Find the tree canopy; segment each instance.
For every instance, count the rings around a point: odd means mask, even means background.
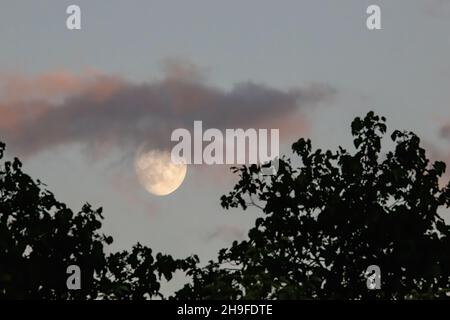
[[[162,277],[170,280],[175,270],[186,268],[197,261],[195,256],[184,260],[175,260],[169,255],[157,254],[153,256],[151,249],[138,243],[132,248],[131,252],[125,251],[107,255],[104,248],[113,242],[112,237],[101,234],[102,208],[94,209],[87,204],[76,214],[64,204],[56,200],[54,196],[39,180],[35,181],[22,171],[22,163],[16,158],[12,161],[5,161],[0,170],[0,298],[17,299],[143,299],[162,296],[160,289],[160,281]],[[69,265],[78,265],[81,270],[81,290],[68,290],[66,283],[68,276],[66,272]],[[6,146],[0,143],[0,159]]]
[[[256,165],[234,168],[240,179],[230,194],[221,198],[222,206],[226,209],[239,207],[246,210],[248,206],[255,206],[261,209],[263,215],[257,219],[254,227],[249,231],[247,240],[233,243],[231,247],[220,251],[217,261],[209,263],[207,267],[190,270],[194,280],[178,293],[182,298],[265,299],[357,299],[380,298],[388,299],[425,298],[446,298],[450,288],[450,228],[440,216],[438,210],[450,207],[450,184],[440,188],[439,180],[445,170],[445,163],[437,161],[431,164],[415,133],[394,131],[391,136],[395,148],[382,154],[382,139],[387,129],[384,118],[370,112],[362,119],[357,117],[351,124],[355,152],[351,153],[341,147],[336,151],[312,150],[311,140],[299,139],[291,148],[300,164],[294,167],[292,159],[280,159],[278,172],[268,179],[261,175],[261,167]],[[378,265],[381,269],[381,290],[367,290],[365,272],[369,265]]]
[[[446,165],[442,162],[429,160],[416,134],[395,130],[391,136],[394,148],[390,151],[382,152],[382,140],[387,130],[384,118],[370,112],[363,118],[356,118],[350,126],[355,149],[352,153],[339,146],[337,151],[313,150],[311,140],[301,139],[292,145],[293,158],[281,157],[277,173],[268,177],[261,175],[261,166],[255,165],[232,168],[240,178],[231,192],[220,199],[224,209],[258,207],[261,212],[247,238],[220,251],[216,260],[201,265],[197,256],[179,259],[160,253],[154,255],[151,249],[138,243],[129,251],[106,254],[105,249],[114,239],[100,232],[103,211],[86,204],[77,214],[58,201],[45,185],[24,173],[20,160],[4,161],[0,168],[0,298],[37,299],[148,299],[161,296],[161,278],[170,280],[176,270],[184,271],[188,277],[187,283],[170,298],[177,299],[368,299],[447,298],[450,290],[450,227],[440,215],[450,204],[450,183],[441,184]],[[381,290],[367,290],[365,271],[369,265],[378,265],[381,270]],[[68,265],[78,265],[82,271],[81,290],[68,290],[66,286]],[[6,146],[0,143],[0,160]]]

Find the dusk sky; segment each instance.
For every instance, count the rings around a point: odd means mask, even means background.
[[[244,214],[239,210],[224,211],[220,206],[220,196],[229,192],[237,180],[226,166],[188,166],[186,179],[175,192],[167,196],[156,196],[147,192],[138,181],[133,165],[139,147],[166,149],[170,146],[170,132],[177,127],[191,128],[194,120],[202,120],[208,128],[280,128],[282,154],[300,137],[311,137],[314,147],[337,149],[338,145],[351,148],[350,122],[355,117],[364,115],[370,110],[387,117],[389,132],[395,129],[410,130],[418,134],[433,159],[450,162],[450,0],[406,0],[384,1],[346,0],[281,0],[214,1],[208,0],[172,1],[53,1],[36,1],[3,1],[0,13],[0,139],[7,144],[7,155],[21,158],[26,172],[43,181],[56,197],[77,212],[85,202],[104,209],[104,232],[113,236],[112,250],[130,248],[136,241],[178,257],[197,253],[203,261],[214,258],[217,250],[245,237],[257,214],[256,209]],[[66,8],[71,4],[80,5],[82,14],[82,30],[71,31],[66,28]],[[382,30],[369,31],[366,27],[366,8],[373,3],[382,9]],[[443,215],[449,221],[449,213]]]

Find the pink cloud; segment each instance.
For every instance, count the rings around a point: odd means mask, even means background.
[[[307,127],[304,115],[306,110],[332,96],[334,90],[325,85],[282,90],[251,82],[237,84],[229,91],[207,84],[192,65],[178,65],[172,63],[163,79],[147,83],[134,83],[115,77],[92,72],[76,75],[61,71],[48,73],[37,77],[27,77],[20,75],[5,75],[0,78],[0,125],[1,139],[5,139],[9,146],[23,155],[30,155],[53,147],[75,143],[80,144],[101,157],[113,149],[124,150],[134,150],[144,143],[150,148],[168,148],[170,144],[170,134],[175,128],[184,127],[190,129],[194,120],[202,120],[207,128],[279,128],[282,138],[301,134]]]

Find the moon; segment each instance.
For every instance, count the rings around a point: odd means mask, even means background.
[[[170,151],[152,150],[147,152],[139,152],[136,158],[135,165],[136,173],[139,181],[146,190],[154,195],[163,196],[170,194],[179,188],[185,178],[187,170],[187,165],[183,163],[179,164],[176,164],[171,161]]]

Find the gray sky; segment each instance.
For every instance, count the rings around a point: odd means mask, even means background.
[[[222,168],[189,167],[186,180],[176,192],[166,197],[157,197],[149,194],[138,184],[133,171],[132,160],[143,135],[128,134],[137,120],[124,109],[164,124],[161,131],[144,131],[140,133],[152,135],[160,134],[176,125],[190,123],[190,113],[180,105],[183,114],[181,118],[166,117],[164,104],[157,108],[139,109],[139,101],[159,101],[161,89],[173,90],[166,82],[179,67],[197,95],[214,93],[216,112],[201,110],[213,124],[228,126],[233,125],[233,112],[229,122],[222,123],[224,103],[238,96],[235,84],[250,83],[254,86],[243,93],[252,99],[261,91],[275,102],[266,110],[244,109],[261,116],[260,125],[289,127],[283,150],[299,136],[312,137],[314,146],[334,149],[339,145],[349,146],[351,142],[349,126],[352,119],[372,110],[387,117],[389,129],[406,129],[416,132],[436,155],[450,163],[450,139],[440,137],[440,128],[450,123],[449,91],[450,75],[450,0],[398,0],[394,1],[332,0],[270,0],[115,1],[8,1],[2,0],[0,14],[0,39],[2,46],[0,57],[0,79],[6,83],[27,83],[26,90],[9,99],[4,93],[0,101],[0,118],[12,106],[22,112],[14,118],[19,124],[36,105],[12,102],[46,89],[52,95],[54,89],[79,92],[80,100],[58,103],[60,116],[52,116],[42,123],[24,122],[22,136],[16,136],[6,120],[0,121],[0,137],[11,141],[10,150],[25,159],[25,168],[33,176],[42,179],[59,199],[78,211],[86,200],[94,206],[104,206],[104,231],[115,238],[114,249],[128,248],[138,241],[155,249],[183,257],[197,252],[203,260],[213,258],[219,249],[244,236],[256,216],[235,210],[227,213],[220,208],[220,196],[229,191],[237,180]],[[96,112],[97,120],[116,146],[99,157],[94,150],[103,136],[84,129],[85,120],[78,111],[91,85],[86,80],[92,74],[101,76],[100,84],[109,83],[103,78],[118,80],[124,97],[116,107],[122,112],[112,125],[101,115],[101,104],[84,104],[88,111]],[[66,6],[78,4],[82,11],[82,31],[70,31],[65,28]],[[382,30],[370,31],[365,27],[366,9],[371,4],[379,4],[382,10]],[[299,106],[281,108],[278,101],[289,98],[292,92],[300,92]],[[66,86],[48,84],[48,74],[58,75],[67,81]],[[259,117],[236,117],[236,126],[251,125]],[[56,118],[64,135],[57,138],[49,128]],[[142,100],[132,99],[137,88],[142,88]],[[119,141],[114,132],[128,138]],[[40,132],[47,134],[45,140]]]

